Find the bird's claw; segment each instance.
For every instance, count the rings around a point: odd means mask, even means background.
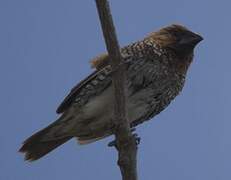
[[[135,134],[134,132],[133,137],[135,139],[136,145],[139,145],[141,140],[141,139],[136,132]]]
[[[137,135],[139,134],[136,133],[132,134],[132,135],[135,141],[136,145],[139,145],[141,140],[141,138]],[[110,147],[113,147],[117,145],[116,143],[116,139],[108,143],[109,148]],[[134,132],[136,129],[135,128],[131,128],[131,132]]]
[[[114,140],[108,143],[108,147],[112,147],[116,146],[116,140]]]
[[[136,130],[135,126],[134,128],[133,126],[130,130],[131,132],[135,132]]]

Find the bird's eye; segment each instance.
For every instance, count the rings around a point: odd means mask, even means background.
[[[179,42],[180,41],[186,36],[184,32],[174,31],[170,33],[172,34],[172,36],[175,40],[175,42]]]

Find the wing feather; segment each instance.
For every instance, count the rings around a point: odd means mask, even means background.
[[[63,101],[59,106],[56,111],[59,115],[59,113],[63,113],[70,105],[73,102],[75,98],[83,87],[90,81],[91,81],[91,79],[95,77],[97,73],[97,71],[94,71],[94,72],[90,74],[90,75],[75,86],[71,89],[70,93],[67,95]]]
[[[78,100],[83,100],[87,101],[89,97],[101,92],[102,91],[107,87],[109,86],[111,82],[111,78],[110,73],[111,75],[111,70],[110,66],[108,66],[100,70],[97,70],[95,71],[86,78],[83,80],[73,88],[60,105],[57,109],[56,112],[58,113],[62,113],[70,107],[73,102]]]
[[[62,113],[70,107],[72,103],[78,99],[86,102],[90,97],[99,93],[111,84],[111,68],[109,64],[109,58],[110,58],[107,54],[103,54],[91,60],[92,67],[96,69],[93,73],[79,83],[74,87],[63,101],[56,111],[58,113]],[[138,41],[122,48],[121,53],[125,64],[126,64],[128,68],[131,61],[136,62],[129,68],[132,69],[134,65],[134,70],[130,70],[134,73],[128,73],[128,77],[129,76],[135,77],[136,86],[142,85],[148,78],[143,76],[148,73],[143,71],[143,74],[137,75],[137,67],[141,67],[144,62],[148,60],[147,56],[151,53],[155,53],[151,56],[156,58],[160,55],[157,53],[159,51],[153,51],[153,45],[148,42],[144,41]],[[87,90],[87,86],[94,89],[93,91]]]

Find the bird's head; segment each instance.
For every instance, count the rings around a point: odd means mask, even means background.
[[[163,48],[172,50],[178,55],[183,56],[192,53],[195,47],[199,42],[203,40],[203,38],[199,35],[189,30],[185,27],[180,25],[173,24],[173,25],[163,28],[156,32],[150,34],[148,38],[150,38],[152,39]]]

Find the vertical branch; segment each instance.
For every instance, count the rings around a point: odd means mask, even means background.
[[[114,89],[114,123],[116,126],[115,132],[116,142],[116,147],[118,151],[118,164],[120,168],[123,180],[137,180],[137,173],[136,162],[137,150],[136,141],[132,134],[130,130],[130,125],[128,120],[126,116],[126,103],[125,74],[125,70],[123,66],[118,65],[122,63],[122,59],[120,49],[116,35],[115,29],[113,23],[112,16],[110,10],[109,4],[107,0],[95,0],[96,2],[97,8],[106,45],[110,58],[111,59],[110,64],[112,68],[115,72],[113,75],[112,81]]]

